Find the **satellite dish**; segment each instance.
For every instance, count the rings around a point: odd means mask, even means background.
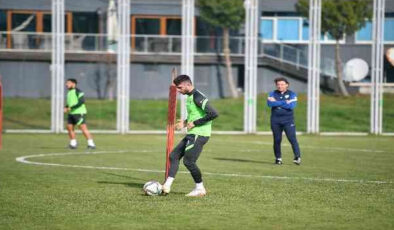
[[[359,81],[366,77],[367,76],[369,71],[369,67],[367,63],[362,59],[358,58],[355,58],[350,60],[345,64],[344,71],[344,80],[347,81]]]

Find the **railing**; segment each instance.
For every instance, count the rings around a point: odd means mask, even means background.
[[[52,33],[22,32],[0,32],[0,50],[41,51],[51,51],[52,43]],[[132,52],[138,54],[170,54],[181,55],[181,43],[182,37],[177,35],[168,35],[164,36],[158,35],[130,35],[130,41]],[[307,68],[308,64],[307,46],[305,45],[301,48],[288,45],[281,43],[267,43],[259,42],[258,51],[259,57],[267,57],[275,60],[293,65],[299,68]],[[116,52],[116,42],[108,41],[108,34],[91,34],[74,33],[70,34],[65,34],[65,52]],[[223,55],[223,37],[201,36],[195,37],[195,47],[196,55]],[[244,37],[230,37],[229,46],[230,44],[230,52],[232,56],[244,56],[245,42]],[[334,59],[322,57],[321,62],[321,69],[322,73],[328,76],[335,77]]]

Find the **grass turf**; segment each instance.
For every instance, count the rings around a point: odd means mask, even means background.
[[[141,188],[145,182],[152,179],[162,181],[163,173],[136,171],[132,169],[161,170],[164,166],[165,135],[96,135],[97,154],[85,154],[85,140],[79,135],[80,148],[74,151],[65,149],[67,135],[50,135],[6,134],[3,140],[4,146],[0,153],[0,229],[394,229],[394,169],[392,165],[394,158],[392,137],[337,137],[299,136],[303,162],[301,166],[293,165],[291,149],[285,140],[283,148],[284,166],[273,165],[271,136],[213,136],[205,148],[198,163],[204,175],[204,182],[208,191],[208,197],[194,199],[183,196],[194,187],[190,174],[178,173],[170,195],[163,197],[150,197],[143,195]],[[26,155],[50,153],[77,153],[72,155],[43,156],[26,160],[58,164],[122,168],[125,170],[95,169],[32,165],[16,162],[15,158]],[[223,176],[214,173],[265,176],[261,177]],[[368,181],[392,182],[387,184],[369,183]],[[186,172],[185,167],[181,164],[179,172]],[[329,181],[321,179],[334,179]]]
[[[360,95],[352,96],[347,98],[338,96],[328,95],[321,95],[320,130],[324,132],[340,131],[357,132],[369,132],[370,95]],[[4,129],[50,129],[50,99],[35,99],[5,98],[4,106]],[[130,130],[165,130],[167,117],[167,100],[130,100]],[[224,99],[212,100],[212,104],[220,112],[220,119],[215,121],[214,130],[240,131],[243,130],[243,98],[236,99]],[[116,129],[116,101],[87,99],[88,115],[88,125],[90,129]],[[383,128],[385,132],[394,132],[394,97],[386,93],[383,105]],[[269,131],[270,127],[269,123],[270,111],[265,102],[266,95],[259,95],[257,109],[257,123],[258,131]],[[298,131],[306,131],[306,96],[301,94],[299,97],[299,102],[295,112],[296,125]]]

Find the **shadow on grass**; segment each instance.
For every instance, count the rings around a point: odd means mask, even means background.
[[[273,162],[262,161],[250,160],[246,159],[230,158],[212,158],[215,160],[224,161],[239,162],[250,163],[267,164],[273,165]]]
[[[144,184],[143,183],[127,182],[123,182],[107,181],[99,181],[96,183],[103,184],[109,184],[118,185],[122,185],[135,188],[139,188],[142,189]]]
[[[134,177],[133,177],[126,175],[112,173],[106,172],[104,172],[102,173],[108,175],[113,176],[125,178],[137,180],[142,180],[142,179]]]
[[[129,187],[137,188],[142,190],[142,189],[144,185],[143,183],[127,182],[122,182],[106,181],[99,181],[96,183],[101,184],[106,184],[119,185],[123,185]],[[171,194],[184,195],[186,194],[178,192],[173,192],[172,190]],[[141,193],[141,196],[146,196],[148,195],[144,195],[146,194]]]

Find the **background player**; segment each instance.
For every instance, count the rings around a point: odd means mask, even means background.
[[[176,174],[179,167],[179,161],[183,156],[183,163],[190,172],[197,186],[188,194],[186,196],[196,197],[198,196],[206,196],[206,190],[203,184],[201,172],[199,168],[197,167],[196,162],[203,149],[203,147],[208,141],[211,134],[211,130],[212,120],[216,118],[218,114],[214,108],[210,104],[206,96],[194,88],[188,75],[180,75],[175,78],[173,82],[176,86],[178,92],[184,95],[187,95],[186,103],[187,109],[187,120],[179,121],[176,126],[177,129],[187,128],[187,134],[173,150],[170,155],[170,165],[168,177],[166,181],[163,185],[163,193],[167,194],[169,193]]]
[[[68,90],[65,109],[64,107],[64,112],[68,114],[67,122],[68,120],[67,129],[70,141],[69,146],[72,150],[73,149],[77,148],[77,142],[75,133],[74,129],[76,125],[79,126],[83,134],[87,140],[87,144],[88,149],[95,149],[96,147],[91,135],[87,128],[86,121],[86,115],[87,111],[84,97],[84,93],[77,88],[76,89],[77,80],[71,78],[66,81],[66,86]]]

